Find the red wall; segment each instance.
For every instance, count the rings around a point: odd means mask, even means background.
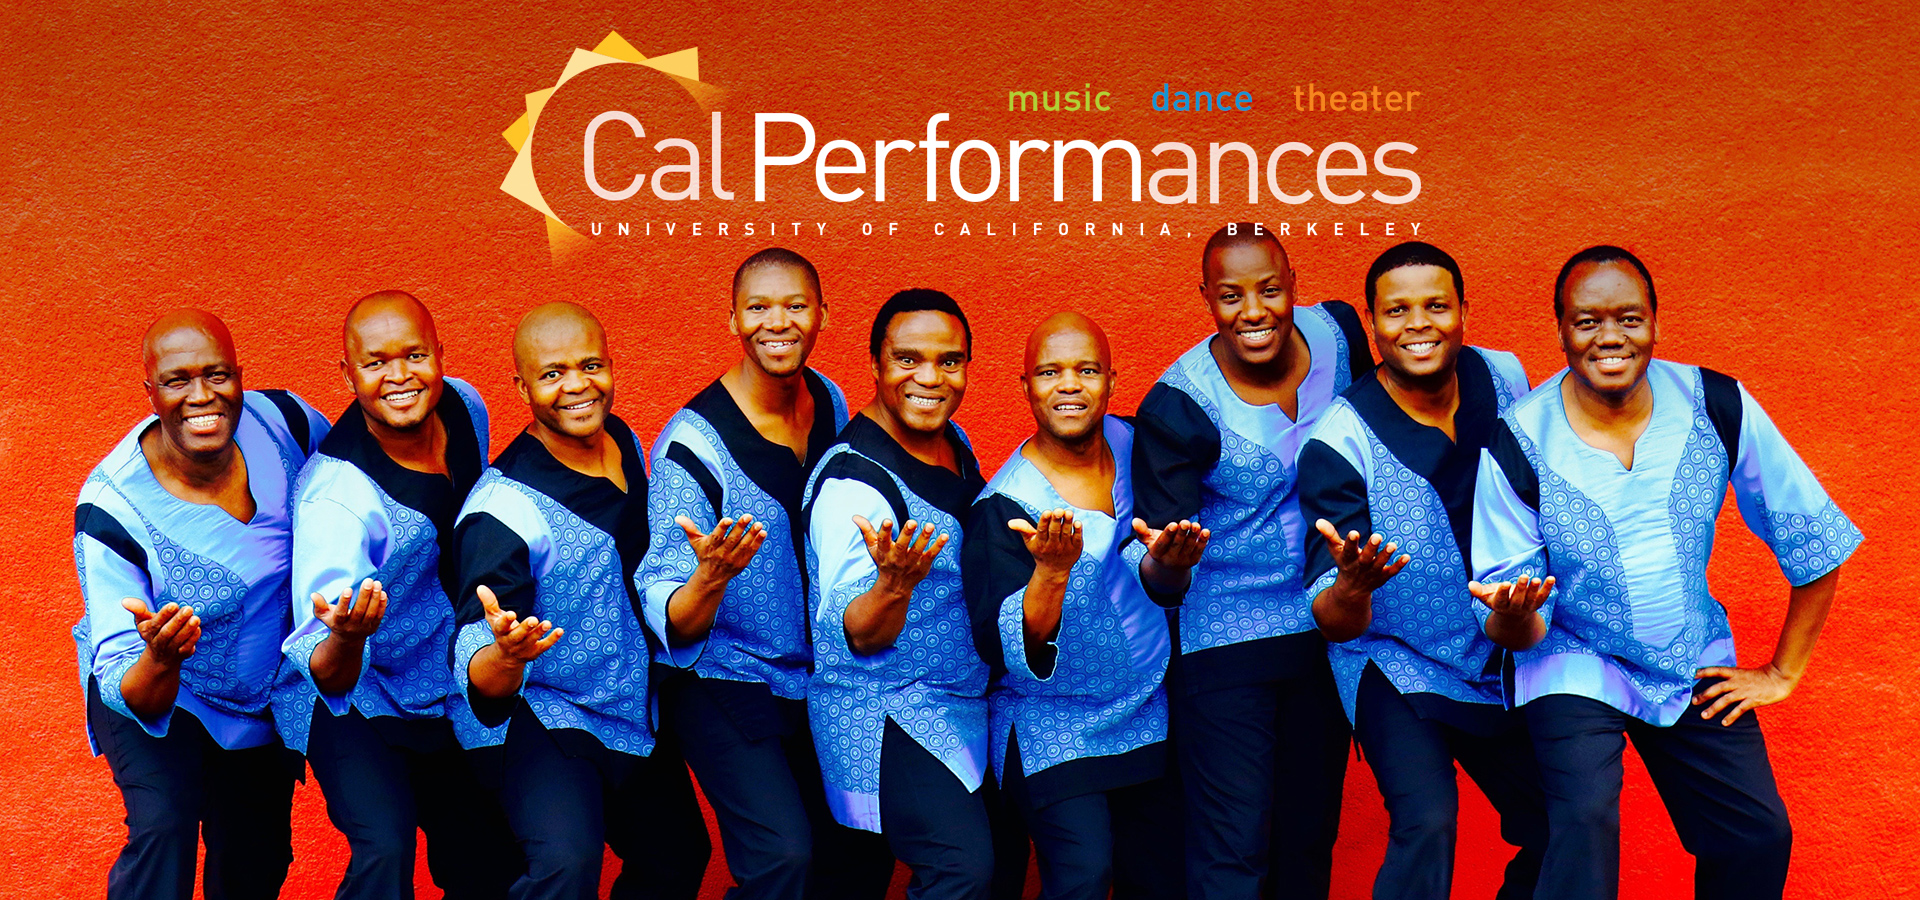
[[[1798,10],[1772,5],[1570,5],[1538,14],[1384,10],[1358,4],[1128,8],[1045,17],[1016,2],[858,10],[847,4],[644,4],[321,3],[206,6],[20,1],[4,10],[0,299],[12,311],[20,370],[0,411],[0,478],[16,499],[0,540],[0,574],[11,587],[7,701],[0,706],[1,895],[94,897],[124,832],[105,762],[87,757],[68,629],[80,609],[70,557],[70,504],[88,469],[144,410],[135,342],[158,310],[191,303],[225,315],[239,340],[248,385],[290,387],[332,414],[349,399],[334,370],[338,316],[352,299],[377,288],[408,288],[437,310],[452,372],[476,382],[493,405],[496,447],[524,423],[506,373],[510,327],[533,302],[568,297],[597,309],[611,330],[625,417],[647,436],[735,353],[723,327],[728,275],[739,259],[770,241],[730,236],[604,240],[559,268],[550,264],[541,218],[497,190],[514,154],[498,134],[522,112],[521,94],[551,86],[569,52],[617,29],[649,56],[698,45],[703,80],[727,89],[727,183],[737,201],[603,203],[579,188],[578,129],[597,111],[628,107],[660,135],[706,141],[701,114],[635,66],[592,71],[561,90],[543,119],[536,170],[560,214],[574,221],[826,221],[828,233],[778,238],[818,262],[835,315],[817,363],[865,402],[864,329],[881,298],[908,284],[944,288],[968,306],[979,338],[971,392],[960,414],[988,465],[1000,462],[1029,426],[1014,375],[1024,332],[1048,311],[1073,306],[1100,318],[1117,340],[1121,411],[1131,410],[1162,367],[1209,329],[1193,288],[1203,235],[1231,217],[1318,224],[1319,235],[1289,239],[1303,302],[1355,298],[1386,221],[1413,222],[1465,265],[1474,342],[1518,351],[1537,381],[1560,367],[1547,309],[1557,264],[1587,243],[1624,242],[1650,262],[1665,300],[1661,354],[1742,377],[1869,539],[1851,562],[1812,670],[1792,700],[1761,715],[1797,834],[1791,894],[1818,898],[1915,896],[1920,805],[1914,618],[1904,611],[1920,588],[1909,562],[1912,395],[1894,389],[1919,291],[1911,95],[1920,28],[1890,5]],[[752,204],[752,113],[802,112],[826,139],[920,138],[929,114],[951,112],[943,138],[1129,139],[1139,144],[1205,142],[1412,142],[1424,192],[1405,207],[1232,201],[1181,205],[1127,202],[1119,177],[1093,205],[1084,173],[1069,177],[1069,202],[1052,202],[1045,167],[1030,169],[1021,201],[923,203],[922,156],[895,156],[887,203],[829,204],[813,188],[810,165],[774,176],[775,200]],[[1784,610],[1785,586],[1770,558],[1729,511],[1711,572],[1749,665],[1766,660]],[[1638,762],[1631,760],[1623,812],[1624,896],[1685,896],[1692,871]],[[1364,897],[1384,845],[1384,813],[1364,766],[1351,769],[1335,894]],[[298,791],[292,897],[329,897],[345,855],[311,783]],[[1490,895],[1506,854],[1485,801],[1467,791],[1456,894]],[[1422,91],[1416,113],[1302,115],[1291,110],[1292,85]],[[1146,110],[1161,83],[1250,90],[1257,112],[1178,117]],[[1007,114],[1005,91],[1083,85],[1114,92],[1110,114]],[[1171,237],[1005,236],[1013,221],[1169,223]],[[603,131],[603,160],[611,167],[651,158],[620,132]],[[975,237],[931,237],[934,222],[971,222]],[[1313,180],[1297,155],[1281,172],[1290,191]],[[900,236],[859,236],[864,221],[902,223]]]

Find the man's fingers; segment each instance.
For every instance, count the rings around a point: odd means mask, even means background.
[[[695,543],[706,536],[690,518],[684,515],[674,517],[674,523],[682,529],[690,543]]]
[[[1396,575],[1410,563],[1411,559],[1410,555],[1404,554],[1383,570],[1384,574],[1390,578]]]
[[[565,633],[564,628],[554,628],[534,644],[534,648],[537,653],[543,653],[557,642]]]
[[[852,521],[861,532],[864,539],[870,547],[877,543],[879,536],[872,523],[863,516],[854,514]]]
[[[1007,521],[1007,527],[1024,537],[1031,537],[1039,533],[1037,527],[1025,519],[1018,518]],[[1140,521],[1136,519],[1136,524]]]
[[[1723,717],[1719,720],[1723,726],[1728,726],[1748,711],[1761,705],[1757,699],[1750,698],[1742,701]]]
[[[476,594],[489,618],[500,616],[502,611],[494,594],[488,586],[482,585],[476,587]]]
[[[1707,687],[1696,694],[1693,700],[1693,705],[1699,705],[1705,703],[1714,698],[1734,690],[1734,683],[1730,680],[1721,680]]]
[[[1730,691],[1716,699],[1702,714],[1703,718],[1710,721],[1716,718],[1721,711],[1733,704],[1743,699]]]
[[[942,534],[924,551],[923,556],[930,566],[932,559],[938,556],[942,549],[946,546],[949,541],[949,536]]]
[[[1315,529],[1326,539],[1330,546],[1338,545],[1341,541],[1338,531],[1328,519],[1320,518],[1315,521]]]
[[[1136,537],[1144,544],[1150,548],[1158,537],[1158,533],[1151,529],[1142,518],[1134,517],[1131,524]]]
[[[367,621],[376,624],[382,620],[390,598],[383,585],[375,593],[370,603],[366,616]]]
[[[314,617],[324,621],[330,609],[330,605],[323,594],[316,592],[312,592],[310,596],[310,600],[312,604]]]

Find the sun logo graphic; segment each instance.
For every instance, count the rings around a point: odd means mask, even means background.
[[[517,154],[501,186],[502,191],[544,216],[551,259],[556,265],[591,240],[567,224],[551,208],[536,179],[533,150],[541,116],[557,91],[582,73],[605,66],[632,65],[657,71],[684,89],[703,111],[712,109],[722,99],[723,90],[700,80],[697,47],[648,58],[616,32],[612,32],[591,50],[575,48],[554,85],[525,95],[526,112],[501,134]]]

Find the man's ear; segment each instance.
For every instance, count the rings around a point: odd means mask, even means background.
[[[520,397],[523,403],[531,404],[530,389],[520,374],[516,372],[512,377],[513,382]]]

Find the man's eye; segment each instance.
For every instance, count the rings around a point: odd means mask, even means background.
[[[178,378],[169,379],[162,383],[162,386],[170,390],[180,390],[185,388],[189,383],[188,379]]]
[[[409,354],[409,359],[413,361],[418,361],[426,359],[428,355],[422,352],[417,352]]]
[[[207,374],[206,379],[210,384],[219,385],[225,384],[230,377],[228,373],[221,372]]]
[[[1086,367],[1080,370],[1082,375],[1089,376],[1096,376],[1100,374],[1100,370],[1096,367]]]

